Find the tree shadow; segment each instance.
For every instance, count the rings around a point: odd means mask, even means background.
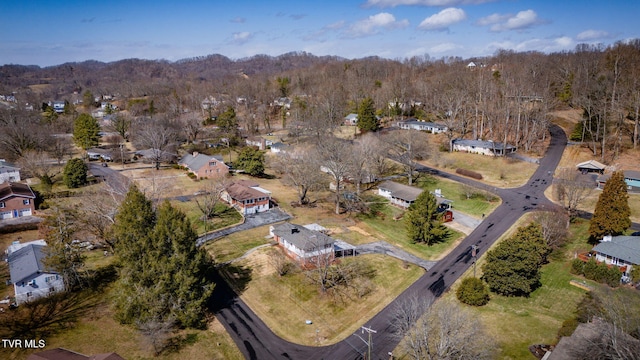
[[[210,273],[208,277],[210,281],[216,284],[213,293],[208,302],[209,309],[214,313],[221,309],[227,307],[239,295],[246,290],[248,284],[252,278],[252,269],[248,267],[231,264],[225,264],[220,266]]]

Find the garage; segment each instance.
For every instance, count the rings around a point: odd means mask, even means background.
[[[8,219],[12,218],[12,212],[10,211],[6,211],[4,212],[0,212],[0,220]]]
[[[19,210],[19,217],[27,216],[31,216],[32,214],[32,213],[31,209],[28,208],[26,209]]]

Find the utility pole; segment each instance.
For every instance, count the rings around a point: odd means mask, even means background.
[[[370,328],[363,326],[362,325],[361,330],[362,334],[364,334],[365,330],[368,334],[368,342],[365,341],[368,347],[368,351],[367,360],[370,360],[371,358],[372,342],[371,336],[372,338],[372,333],[376,333],[378,332]]]

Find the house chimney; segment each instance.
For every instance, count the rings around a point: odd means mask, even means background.
[[[196,157],[200,154],[196,151],[194,151],[192,155],[194,157]]]
[[[601,241],[602,242],[611,242],[612,240],[612,236],[610,235],[605,235]]]
[[[300,231],[296,228],[292,228],[291,230],[291,234],[294,234],[299,232]]]

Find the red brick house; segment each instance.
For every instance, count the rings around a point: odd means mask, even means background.
[[[260,187],[259,184],[248,180],[240,180],[229,185],[222,194],[221,198],[231,206],[235,207],[240,212],[244,215],[253,214],[269,210],[271,196],[271,192]]]
[[[194,174],[199,178],[212,178],[225,175],[229,172],[229,168],[224,162],[220,155],[212,156],[195,152],[192,154],[187,154],[180,160],[178,164],[186,168],[190,172]]]
[[[34,201],[36,196],[27,184],[7,182],[0,184],[0,220],[34,215],[35,210]]]

